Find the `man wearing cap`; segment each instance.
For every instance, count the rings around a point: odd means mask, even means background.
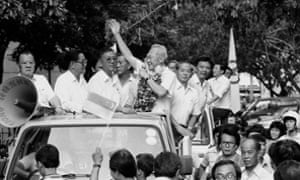
[[[300,144],[300,133],[298,133],[297,128],[297,123],[299,122],[300,118],[299,114],[297,112],[293,111],[289,111],[285,113],[284,113],[282,117],[283,122],[286,127],[287,131],[286,135],[283,135],[280,139],[280,140],[285,139],[291,139],[295,141]]]

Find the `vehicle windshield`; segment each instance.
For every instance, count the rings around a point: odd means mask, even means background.
[[[126,148],[135,156],[140,153],[151,153],[155,156],[159,153],[163,151],[165,147],[162,145],[161,135],[157,129],[153,127],[137,126],[119,126],[99,127],[92,126],[94,127],[57,127],[35,128],[28,129],[22,138],[23,145],[17,147],[18,154],[15,154],[15,157],[19,157],[14,163],[23,158],[25,155],[35,151],[44,144],[50,144],[54,145],[59,149],[60,157],[60,164],[58,170],[58,174],[66,174],[70,173],[81,174],[90,174],[93,165],[92,158],[92,153],[95,151],[96,147],[101,147],[104,157],[104,158],[100,172],[99,179],[111,179],[109,168],[109,156],[115,151],[122,148]]]

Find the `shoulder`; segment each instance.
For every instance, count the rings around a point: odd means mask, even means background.
[[[163,76],[161,77],[175,78],[176,76],[176,74],[167,67],[165,67],[161,75]]]
[[[34,74],[34,76],[33,76],[35,80],[40,81],[47,81],[46,77],[44,75],[38,74]]]

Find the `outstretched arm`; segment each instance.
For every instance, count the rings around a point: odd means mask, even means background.
[[[108,22],[108,26],[109,26],[115,38],[120,49],[120,50],[124,56],[129,62],[134,69],[138,69],[140,64],[142,64],[142,63],[138,58],[134,57],[132,53],[124,41],[120,34],[120,23],[118,22],[114,19],[113,19]]]

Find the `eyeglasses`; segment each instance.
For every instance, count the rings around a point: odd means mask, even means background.
[[[82,65],[87,65],[87,60],[83,60],[85,61],[76,61],[76,63],[78,63]]]
[[[228,146],[234,146],[236,144],[232,142],[221,142],[221,145]]]
[[[217,179],[215,180],[235,180],[236,178],[236,177],[233,173],[229,173],[225,175],[221,174],[217,174],[215,178]]]

